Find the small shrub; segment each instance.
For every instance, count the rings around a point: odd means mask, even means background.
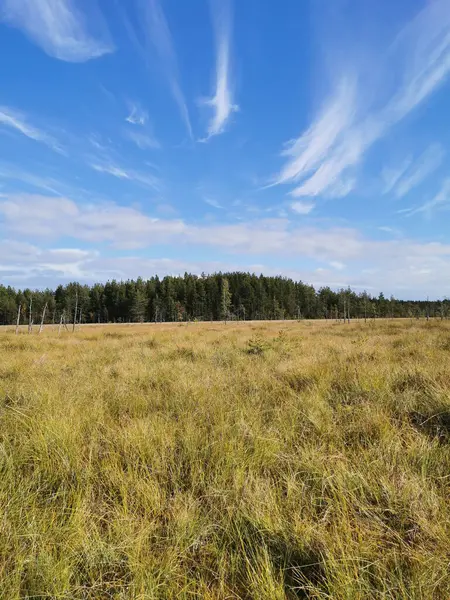
[[[278,333],[278,335],[275,339],[276,341],[280,343],[284,343],[287,342],[288,338],[288,337],[285,330],[281,329],[280,329]]]
[[[250,355],[259,356],[263,355],[269,347],[267,343],[263,339],[260,335],[257,334],[249,340],[248,339],[246,352]]]

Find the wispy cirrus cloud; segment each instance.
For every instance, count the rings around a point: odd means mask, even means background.
[[[78,200],[84,199],[86,201],[98,200],[102,195],[97,192],[94,193],[80,185],[80,179],[76,177],[70,176],[67,178],[61,173],[57,167],[49,170],[48,166],[43,163],[33,165],[33,171],[21,167],[7,162],[0,162],[0,181],[4,189],[7,193],[11,193],[19,189],[27,191],[31,188],[33,195],[38,189],[40,193],[51,194],[52,196],[76,198]]]
[[[125,137],[136,144],[139,148],[143,150],[148,149],[159,149],[161,146],[158,140],[154,136],[149,133],[139,131],[131,130],[126,130],[124,133]]]
[[[216,57],[215,86],[214,95],[210,98],[202,100],[202,103],[212,108],[214,113],[209,123],[207,134],[205,141],[214,136],[224,132],[226,126],[233,112],[239,111],[239,107],[233,103],[233,85],[231,79],[230,56],[231,34],[231,0],[216,0],[212,2],[213,14],[213,19],[216,41]]]
[[[433,197],[422,204],[422,205],[405,209],[398,211],[407,216],[410,216],[421,213],[427,217],[431,217],[434,211],[443,210],[450,210],[450,178],[445,178],[442,183],[439,190]]]
[[[64,184],[54,178],[35,174],[11,164],[2,162],[0,165],[0,181],[10,182],[10,181],[23,183],[29,186],[57,195],[63,195],[62,189],[64,188]]]
[[[65,152],[61,146],[54,137],[44,131],[29,123],[28,118],[24,113],[11,108],[10,107],[0,106],[0,127],[11,129],[35,141],[43,143],[58,153],[64,154]]]
[[[388,226],[380,226],[379,225],[378,230],[391,235],[394,236],[402,236],[402,231],[394,227]]]
[[[225,208],[216,200],[210,197],[203,197],[203,201],[210,206],[217,209],[222,210]]]
[[[49,55],[60,60],[71,62],[84,62],[112,52],[114,48],[100,14],[95,9],[94,0],[89,3],[91,12],[88,18],[79,10],[73,0],[0,0],[0,18],[8,24],[22,31]],[[89,31],[94,22],[98,30],[96,38]]]
[[[112,146],[112,142],[110,138],[105,139],[97,133],[93,132],[87,138],[90,144],[95,148],[100,151],[105,152],[110,151]]]
[[[442,164],[445,153],[443,147],[439,144],[432,144],[414,161],[411,159],[407,159],[401,164],[399,168],[388,171],[388,175],[384,174],[388,184],[385,187],[385,193],[392,192],[398,198],[402,198],[412,190],[419,185]]]
[[[450,13],[447,0],[433,0],[414,19],[403,28],[382,60],[382,74],[387,82],[391,73],[395,70],[397,86],[386,95],[386,89],[379,90],[374,81],[371,92],[363,94],[355,77],[342,76],[324,107],[302,135],[288,143],[283,153],[287,161],[275,179],[274,184],[296,184],[291,195],[304,196],[335,195],[336,186],[341,188],[340,196],[344,196],[354,187],[344,183],[352,180],[355,168],[360,164],[369,148],[388,133],[391,129],[431,95],[447,78],[450,72]],[[353,69],[347,66],[342,72],[352,73]],[[371,65],[367,65],[367,73],[371,73]]]
[[[381,179],[383,183],[383,193],[386,194],[392,191],[396,187],[397,183],[401,180],[403,176],[408,170],[413,161],[412,162],[412,157],[408,157],[399,165],[395,167],[384,167],[381,172]]]
[[[349,167],[357,163],[363,149],[375,134],[375,127],[370,123],[359,129],[354,128],[358,111],[356,83],[353,78],[343,78],[338,85],[335,95],[325,104],[322,110],[307,130],[298,138],[288,142],[282,154],[289,158],[276,179],[276,183],[299,183],[291,193],[294,197],[307,196],[317,196],[326,192],[331,196],[343,196],[353,187],[341,181],[341,174]]]
[[[155,191],[160,191],[162,188],[162,180],[158,177],[149,173],[143,173],[137,170],[122,167],[109,160],[97,159],[99,160],[94,159],[88,163],[91,168],[97,172],[107,174],[120,179],[138,183]]]
[[[156,53],[171,93],[178,107],[179,112],[188,132],[190,138],[193,139],[193,135],[187,103],[181,87],[177,57],[171,31],[159,0],[136,0],[135,4],[138,9],[140,26],[139,30],[140,36],[126,14],[122,12],[123,20],[129,35],[136,49],[146,64],[149,65],[149,55],[152,50]],[[140,41],[143,37],[144,42]]]
[[[127,116],[126,121],[134,125],[145,126],[148,120],[148,113],[144,110],[136,103],[132,103],[130,106],[130,114]]]
[[[399,62],[398,70],[401,77],[400,85],[387,108],[387,119],[391,118],[394,121],[401,119],[415,108],[439,87],[444,82],[450,71],[450,19],[449,6],[447,0],[433,0],[426,3],[425,8],[405,27],[401,30],[391,49],[391,56]]]
[[[141,149],[155,149],[160,148],[159,142],[153,134],[148,114],[138,103],[130,103],[130,114],[127,116],[126,121],[133,126],[139,126],[139,129],[135,127],[124,130],[124,136],[129,140],[133,142]]]

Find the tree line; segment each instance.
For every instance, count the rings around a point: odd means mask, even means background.
[[[114,280],[89,286],[74,282],[59,286],[55,289],[35,290],[27,289],[19,290],[0,284],[0,324],[5,325],[15,324],[19,315],[18,323],[56,323],[60,322],[103,323],[209,320],[323,319],[428,318],[447,318],[450,314],[450,300],[423,301],[404,301],[393,297],[387,298],[381,293],[376,297],[366,292],[357,293],[349,288],[336,290],[324,286],[316,290],[312,285],[279,276],[266,276],[240,272],[197,275],[187,273],[183,276],[152,277],[146,280],[139,278],[135,280],[119,281]]]

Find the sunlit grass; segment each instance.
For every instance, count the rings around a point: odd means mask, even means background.
[[[332,322],[85,326],[74,334],[47,326],[41,335],[14,334],[14,328],[0,330],[0,599],[24,598],[217,599],[450,599],[450,325],[445,322],[381,321],[346,325]]]

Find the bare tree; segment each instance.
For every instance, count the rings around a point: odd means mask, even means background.
[[[30,294],[29,312],[28,332],[30,334],[32,331],[32,327],[33,323],[32,318],[32,297]]]
[[[21,312],[21,304],[19,304],[18,309],[17,319],[15,333],[17,335],[19,331],[20,318]]]
[[[47,303],[46,303],[43,310],[41,320],[39,331],[38,333],[40,334],[42,332],[44,324],[45,315],[47,307]]]

